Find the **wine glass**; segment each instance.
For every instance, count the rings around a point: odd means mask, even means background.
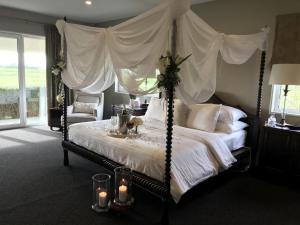
[[[111,119],[110,120],[112,127],[114,133],[116,129],[115,128],[116,124],[117,126],[118,121],[117,116],[111,116]]]

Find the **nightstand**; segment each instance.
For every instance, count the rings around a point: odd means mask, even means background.
[[[134,108],[133,111],[133,116],[141,116],[145,115],[145,114],[147,110],[147,108]]]
[[[300,131],[296,131],[288,129],[288,128],[264,126],[261,133],[259,146],[258,159],[257,163],[259,168],[270,170],[278,172],[282,174],[291,175],[295,175],[300,176]]]
[[[62,109],[60,108],[54,107],[56,108],[50,108],[48,112],[48,125],[52,131],[53,129],[53,127],[59,128],[60,131],[62,129],[61,124],[61,117],[63,113],[62,114]]]

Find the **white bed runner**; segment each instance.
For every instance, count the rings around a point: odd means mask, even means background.
[[[143,135],[139,139],[120,139],[107,136],[105,129],[110,125],[107,119],[102,121],[74,124],[69,127],[69,139],[73,142],[119,163],[126,165],[134,170],[145,174],[156,179],[163,181],[164,176],[165,158],[165,132],[165,125],[160,122],[149,122],[139,127],[139,132]],[[174,126],[173,145],[172,152],[171,193],[175,201],[178,202],[183,194],[196,185],[206,179],[217,174],[218,172],[230,167],[232,163],[236,161],[227,146],[222,139],[215,135],[193,129],[186,128],[178,126]]]

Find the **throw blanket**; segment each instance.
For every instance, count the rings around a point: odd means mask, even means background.
[[[156,121],[146,122],[138,128],[142,137],[135,139],[122,139],[110,137],[106,134],[111,124],[109,120],[74,124],[69,127],[69,139],[76,144],[84,147],[117,162],[129,167],[134,170],[145,174],[156,179],[163,181],[165,168],[165,141],[166,131],[164,123]],[[226,145],[217,135],[193,129],[178,126],[174,126],[172,157],[171,180],[171,193],[174,200],[178,202],[183,194],[196,185],[219,172],[228,168],[236,161]]]

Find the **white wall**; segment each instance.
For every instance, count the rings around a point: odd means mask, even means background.
[[[300,13],[300,0],[217,0],[215,1],[196,5],[192,7],[193,11],[219,32],[223,32],[229,34],[247,34],[257,32],[265,25],[270,26],[271,30],[269,37],[269,46],[267,56],[267,63],[263,89],[263,97],[262,101],[263,113],[266,116],[269,112],[269,108],[271,93],[271,87],[268,83],[270,67],[269,62],[273,45],[275,22],[276,15],[294,13]],[[217,78],[217,95],[227,102],[234,104],[238,104],[251,112],[255,112],[256,106],[258,80],[259,72],[260,54],[258,51],[246,64],[238,66],[234,65],[229,65],[220,60]],[[300,118],[289,118],[288,121],[294,122],[300,124]]]

